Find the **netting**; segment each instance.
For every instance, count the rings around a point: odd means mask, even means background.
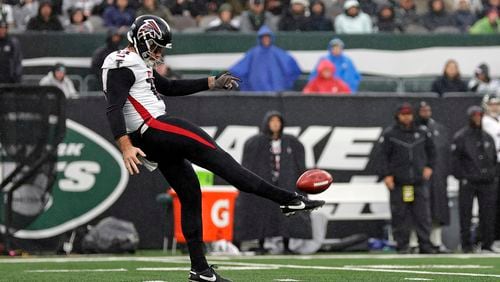
[[[57,146],[63,139],[65,132],[65,96],[57,87],[34,87],[5,85],[0,87],[0,175],[2,199],[0,203],[0,221],[10,234],[29,225],[43,212],[50,200],[50,192],[56,177]]]

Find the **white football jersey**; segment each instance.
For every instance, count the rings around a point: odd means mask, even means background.
[[[103,86],[104,92],[106,92],[107,76],[109,70],[124,67],[129,68],[133,73],[135,77],[135,81],[128,94],[147,110],[151,116],[155,118],[166,113],[166,107],[164,102],[159,96],[155,89],[153,74],[153,69],[147,66],[138,54],[125,49],[123,50],[115,51],[107,56],[102,67],[103,70],[102,75]],[[123,113],[126,125],[127,133],[130,133],[137,130],[144,120],[132,104],[128,98],[123,108]]]
[[[497,162],[500,162],[500,123],[499,119],[486,114],[486,115],[483,116],[482,123],[483,130],[493,137],[497,151]]]

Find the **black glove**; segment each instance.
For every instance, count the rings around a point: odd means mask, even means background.
[[[225,72],[221,73],[215,77],[215,82],[214,89],[223,89],[227,90],[236,89],[239,87],[240,78],[234,76],[229,72]]]

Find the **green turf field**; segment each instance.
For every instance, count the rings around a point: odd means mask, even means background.
[[[220,273],[236,281],[429,281],[500,281],[500,255],[438,255],[430,256],[381,254],[383,255],[357,254],[352,255],[331,254],[327,255],[299,256],[263,256],[241,257],[210,257],[209,262],[218,265]],[[163,256],[139,254],[135,256],[93,256],[0,258],[0,281],[166,281],[187,281],[188,261],[186,256]]]

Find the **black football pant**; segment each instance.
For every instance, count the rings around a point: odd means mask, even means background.
[[[187,121],[165,115],[157,118],[156,122],[147,129],[140,138],[134,132],[133,143],[144,151],[148,159],[158,163],[160,171],[177,194],[181,204],[181,221],[183,234],[186,239],[193,269],[199,271],[209,268],[203,252],[201,206],[201,194],[199,182],[191,164],[192,163],[211,171],[224,179],[239,190],[258,195],[278,203],[285,203],[295,198],[295,194],[281,189],[265,181],[250,171],[243,167],[226,152],[218,146],[212,138],[199,127]]]
[[[479,228],[478,232],[480,238],[475,238],[480,240],[483,249],[489,249],[493,243],[495,238],[495,224],[496,212],[497,190],[496,184],[495,182],[483,184],[472,183],[461,181],[459,189],[459,205],[460,225],[462,249],[465,251],[472,251],[472,245],[477,242],[472,242],[471,233],[471,225],[473,202],[474,197],[477,197],[479,208]]]
[[[414,185],[414,202],[403,202],[403,190],[401,185],[395,185],[394,189],[390,193],[390,203],[392,222],[393,235],[394,239],[397,243],[397,251],[407,251],[409,248],[409,243],[410,233],[413,227],[415,229],[418,239],[420,252],[431,252],[432,248],[431,243],[429,238],[432,225],[430,209],[430,193],[428,185]]]

